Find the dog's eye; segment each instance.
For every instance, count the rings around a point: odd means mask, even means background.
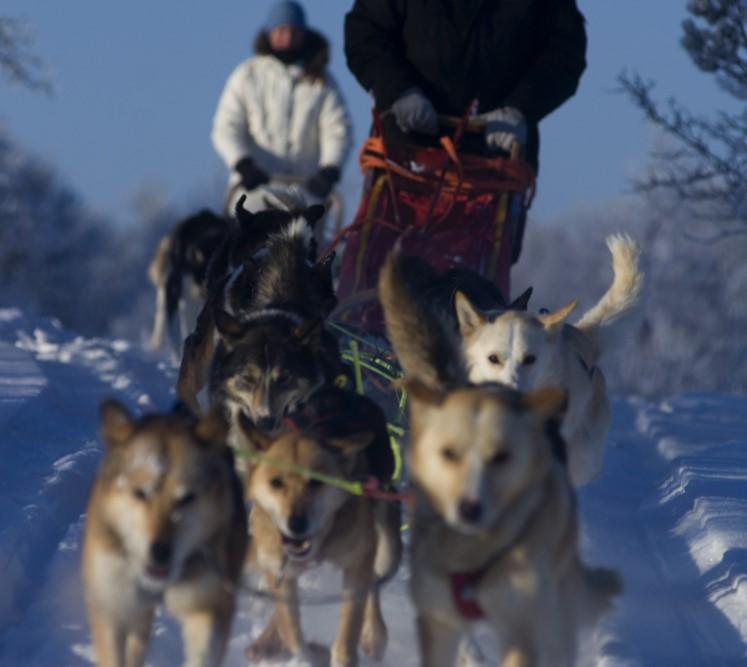
[[[182,496],[175,502],[178,507],[184,507],[190,504],[195,501],[196,497],[195,493],[190,491]]]
[[[147,495],[145,491],[141,488],[135,488],[132,493],[135,498],[141,501],[145,501],[147,499]]]
[[[524,357],[522,361],[523,366],[524,365],[531,365],[535,363],[536,361],[536,356],[534,355],[529,354]]]
[[[510,453],[504,450],[498,452],[492,456],[489,462],[492,465],[502,465],[508,462],[510,458]]]
[[[457,462],[460,457],[458,452],[454,449],[450,447],[446,447],[441,450],[441,454],[444,459],[449,462]]]
[[[500,365],[501,363],[500,359],[497,354],[492,354],[488,356],[488,361],[492,364],[496,365]]]
[[[270,486],[275,489],[279,489],[283,488],[284,484],[282,478],[280,477],[273,477],[270,481]]]

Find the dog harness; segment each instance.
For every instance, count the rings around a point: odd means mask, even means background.
[[[450,581],[453,600],[458,610],[463,617],[468,620],[478,620],[483,619],[487,616],[484,611],[477,601],[477,586],[484,573],[484,569],[479,571],[470,573],[452,573],[450,576]]]

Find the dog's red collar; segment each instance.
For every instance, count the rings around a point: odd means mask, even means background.
[[[452,573],[450,576],[451,589],[454,602],[459,612],[465,619],[472,620],[478,620],[483,619],[487,616],[477,600],[477,586],[484,572],[480,571],[469,573]]]

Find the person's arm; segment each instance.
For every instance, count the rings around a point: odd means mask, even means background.
[[[336,84],[329,74],[327,77],[327,90],[322,103],[319,116],[319,167],[335,167],[341,171],[352,147],[352,125],[350,116],[344,100]]]
[[[244,93],[243,89],[247,84],[247,74],[245,65],[240,65],[233,72],[227,81],[221,96],[214,116],[211,137],[214,148],[229,169],[234,169],[240,160],[251,156],[251,147],[246,109],[243,101]]]
[[[581,76],[586,66],[585,54],[587,42],[583,16],[579,11],[574,0],[547,0],[545,12],[547,20],[543,27],[542,48],[515,89],[505,99],[504,106],[517,108],[530,122],[537,122],[554,110],[575,93]]]
[[[356,0],[354,5],[345,18],[345,51],[348,67],[365,90],[372,92],[377,106],[380,110],[386,110],[404,93],[417,87],[417,80],[404,58],[402,40],[402,25],[405,0]]]

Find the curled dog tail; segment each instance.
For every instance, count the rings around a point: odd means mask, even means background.
[[[376,501],[374,505],[374,527],[376,535],[376,548],[374,564],[374,570],[377,583],[382,584],[389,580],[396,573],[401,561],[403,549],[401,534],[401,507],[399,503],[384,501]]]
[[[150,281],[156,288],[165,284],[168,270],[168,261],[172,243],[171,235],[166,235],[160,240],[153,258],[148,268],[147,274]]]
[[[380,273],[378,287],[379,297],[383,310],[387,334],[406,377],[418,379],[433,389],[445,389],[467,382],[466,366],[461,355],[461,348],[456,337],[428,304],[416,292],[420,265],[416,264],[414,258],[405,257],[396,248],[388,257]]]
[[[640,251],[638,244],[631,238],[624,234],[618,234],[607,237],[607,245],[612,257],[613,272],[614,276],[612,284],[597,304],[587,311],[574,326],[596,339],[599,334],[598,330],[611,324],[621,316],[632,309],[636,305],[642,288],[644,276],[639,267]]]
[[[172,239],[170,235],[166,235],[160,241],[153,258],[148,268],[147,274],[149,279],[156,289],[156,303],[153,328],[149,343],[150,349],[159,350],[163,344],[167,317],[167,284],[170,273],[169,269],[172,244]]]

